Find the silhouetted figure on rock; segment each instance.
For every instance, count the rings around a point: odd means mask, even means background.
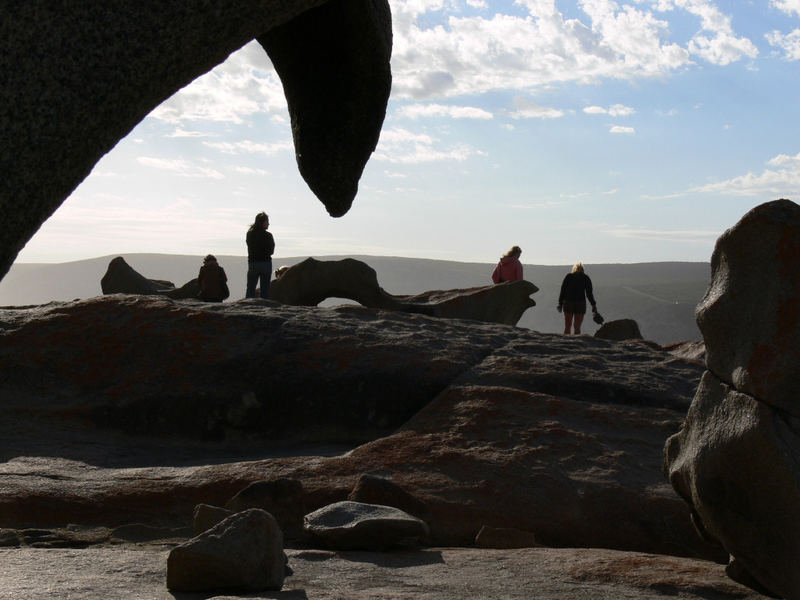
[[[249,227],[246,237],[248,252],[248,264],[246,294],[246,299],[255,297],[256,284],[260,283],[260,298],[268,299],[272,266],[272,257],[275,247],[274,239],[271,233],[267,231],[269,224],[269,218],[266,213],[260,212],[256,216],[253,224]]]
[[[573,266],[572,271],[566,275],[562,283],[557,308],[559,312],[563,311],[565,324],[564,334],[569,335],[572,327],[575,335],[582,333],[580,329],[586,312],[586,298],[590,302],[593,314],[597,312],[596,302],[593,296],[591,279],[585,274],[582,263],[578,262]]]
[[[523,269],[519,257],[521,254],[521,248],[515,245],[500,259],[492,274],[492,279],[495,284],[506,282],[510,282],[522,280],[523,276]]]
[[[200,269],[198,279],[199,292],[198,297],[202,300],[208,302],[221,302],[230,296],[227,284],[227,277],[225,271],[218,263],[217,258],[213,255],[209,254],[204,258],[203,265]]]

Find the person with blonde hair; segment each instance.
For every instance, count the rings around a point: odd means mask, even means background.
[[[522,280],[523,276],[523,269],[519,257],[522,251],[520,247],[515,245],[500,259],[492,274],[492,279],[495,284],[506,282]]]
[[[581,333],[580,329],[586,312],[586,303],[587,297],[591,305],[593,314],[597,312],[596,302],[593,295],[591,278],[585,274],[583,264],[579,262],[572,267],[572,271],[566,275],[562,283],[557,307],[558,313],[563,311],[565,325],[564,334],[569,335],[571,327],[576,335]]]

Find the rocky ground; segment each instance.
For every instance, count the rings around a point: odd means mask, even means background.
[[[412,494],[430,528],[429,548],[406,553],[322,551],[301,536],[287,542],[293,574],[280,593],[249,596],[269,598],[595,598],[757,598],[724,576],[725,551],[700,539],[691,525],[687,504],[677,496],[661,472],[665,439],[680,428],[703,369],[701,364],[644,341],[621,342],[538,333],[507,326],[393,313],[357,307],[326,309],[287,307],[258,300],[209,307],[191,302],[116,296],[0,312],[2,419],[0,423],[0,542],[3,566],[0,597],[171,598],[163,583],[168,546],[191,536],[192,507],[200,503],[223,506],[249,483],[287,478],[303,483],[295,517],[348,497],[365,474],[386,480]],[[476,547],[476,534],[483,527],[506,529],[546,547],[509,550]],[[371,431],[371,441],[357,439]]]
[[[383,553],[288,550],[289,563],[295,573],[286,579],[282,591],[243,595],[171,593],[165,589],[166,559],[170,546],[162,544],[120,545],[82,549],[0,549],[0,600],[53,600],[66,599],[97,600],[145,600],[262,598],[293,600],[353,600],[418,599],[459,600],[463,598],[517,600],[598,600],[688,598],[711,600],[756,599],[764,597],[727,579],[722,566],[703,561],[668,556],[595,549],[564,549],[534,548],[510,550],[463,548],[428,548],[420,551]]]

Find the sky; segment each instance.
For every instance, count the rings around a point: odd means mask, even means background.
[[[334,220],[307,187],[296,168],[287,108],[279,80],[262,48],[254,41],[161,104],[109,152],[19,254],[18,262],[60,262],[137,252],[245,255],[244,233],[258,211],[269,213],[278,256],[381,255],[492,263],[514,244],[522,247],[524,264],[618,263],[709,260],[717,237],[755,205],[777,198],[800,198],[800,0],[390,0],[393,22],[392,91],[379,143],[365,168],[354,204],[347,215]]]

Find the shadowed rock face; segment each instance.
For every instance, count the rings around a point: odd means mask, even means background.
[[[300,172],[332,215],[344,215],[353,200],[363,167],[377,142],[390,89],[391,20],[386,0],[299,0],[291,3],[278,0],[210,0],[194,3],[172,0],[146,4],[101,0],[83,3],[60,3],[47,0],[2,3],[0,15],[0,163],[0,277],[5,274],[21,248],[109,150],[154,108],[188,83],[225,60],[229,54],[257,37],[273,59],[286,91]]]
[[[797,371],[800,364],[800,279],[796,273],[800,258],[800,206],[790,201],[780,200],[757,206],[718,239],[712,258],[712,281],[697,310],[697,320],[705,341],[707,368],[679,434],[670,437],[665,448],[665,469],[675,490],[690,504],[696,526],[704,536],[720,541],[734,560],[727,573],[737,580],[758,589],[766,589],[784,598],[800,598],[800,572],[795,565],[800,554],[800,430],[800,378]]]

